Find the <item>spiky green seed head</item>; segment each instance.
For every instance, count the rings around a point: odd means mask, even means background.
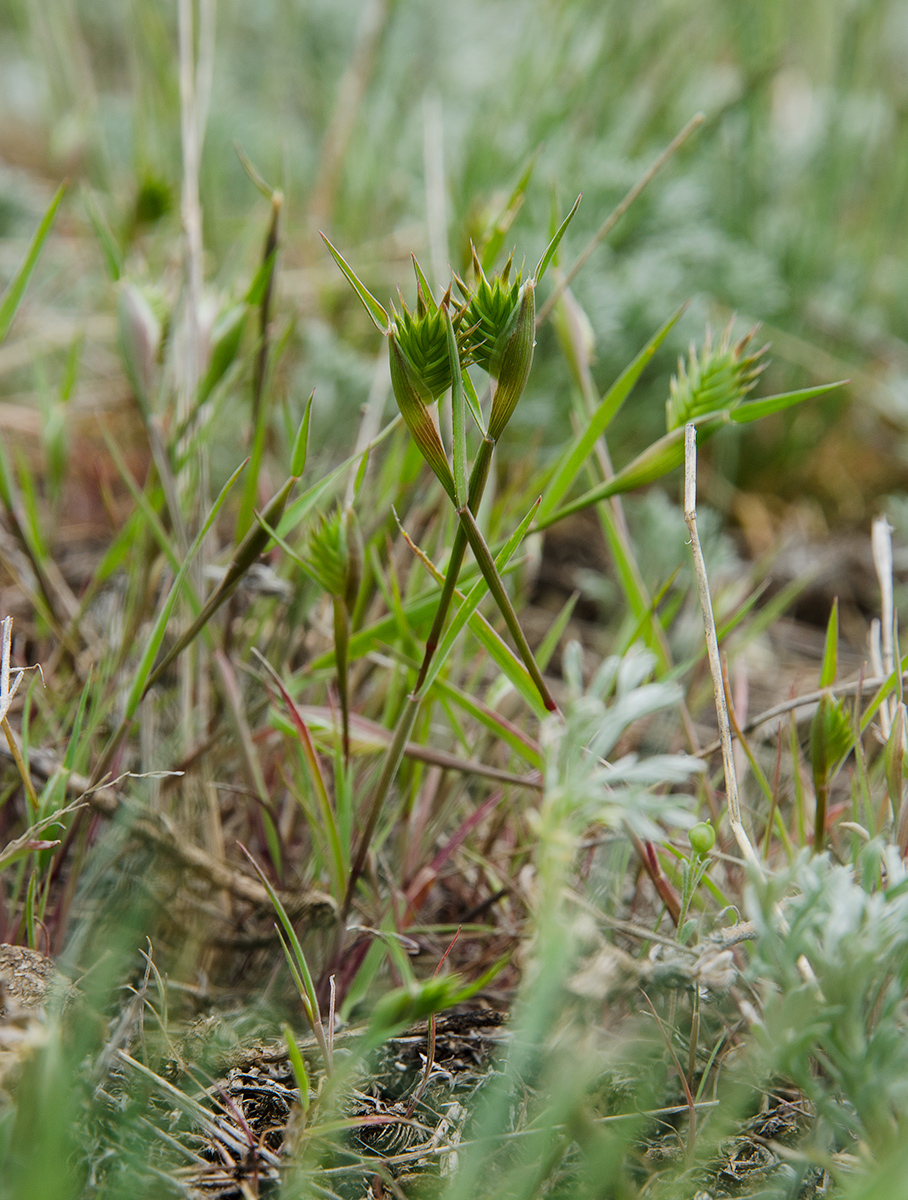
[[[521,282],[519,272],[513,280],[509,279],[512,262],[510,258],[502,272],[494,275],[491,280],[487,279],[474,249],[474,270],[477,282],[472,292],[460,285],[468,302],[463,315],[463,325],[467,333],[467,345],[471,360],[475,362],[493,378],[498,379],[503,350],[503,341],[513,321],[520,302]]]
[[[450,287],[439,304],[435,301],[428,283],[414,256],[413,263],[417,286],[415,311],[411,312],[399,292],[400,312],[392,304],[389,333],[396,338],[400,351],[406,356],[421,384],[434,402],[452,385],[452,373],[444,311],[446,307],[450,309],[458,347],[458,354],[463,363],[466,358],[464,343],[463,309],[452,309]]]
[[[331,514],[321,514],[309,531],[305,559],[309,572],[327,593],[344,601],[348,609],[352,608],[361,579],[362,543],[353,509],[337,507]]]
[[[711,331],[707,329],[704,345],[699,352],[691,345],[688,364],[679,358],[678,372],[670,381],[670,395],[666,405],[667,431],[678,428],[710,412],[737,408],[755,385],[766,364],[764,359],[768,346],[752,351],[751,346],[756,328],[734,343],[730,340],[732,324],[728,324],[716,348],[712,346]]]
[[[490,413],[488,433],[492,441],[497,441],[509,421],[526,386],[532,364],[535,342],[535,283],[531,278],[520,287],[517,304],[506,327],[499,337],[495,353],[495,386]]]
[[[810,735],[810,761],[815,784],[826,780],[838,769],[853,746],[854,736],[852,715],[843,703],[826,692],[819,702],[811,724]]]
[[[427,403],[436,400],[451,386],[452,380],[445,323],[441,311],[411,314],[402,300],[400,313],[392,306],[392,318],[391,333],[396,340],[401,353],[406,356],[428,397]]]

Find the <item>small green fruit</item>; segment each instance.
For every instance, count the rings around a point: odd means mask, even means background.
[[[691,847],[697,857],[705,857],[714,846],[716,839],[716,834],[709,821],[698,823],[691,828],[688,835]]]

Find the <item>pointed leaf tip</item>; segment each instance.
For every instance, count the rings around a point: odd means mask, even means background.
[[[576,213],[582,198],[582,193],[580,193],[569,212],[551,240],[537,266],[533,278],[537,284],[541,281],[549,265],[568,226]]]
[[[314,389],[307,401],[294,445],[291,460],[291,474],[294,478],[298,478],[303,474],[307,458],[308,446],[308,440],[311,411],[314,395]]]
[[[386,311],[372,294],[359,279],[343,257],[321,230],[320,235],[334,258],[339,267],[356,293],[376,327],[384,334],[388,334],[389,324],[389,319]]]

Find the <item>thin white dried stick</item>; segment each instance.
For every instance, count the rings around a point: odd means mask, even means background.
[[[871,538],[873,558],[880,586],[881,602],[880,636],[883,674],[890,675],[894,670],[895,665],[894,646],[894,609],[893,564],[891,529],[886,516],[873,519]],[[889,739],[898,698],[893,695],[882,705],[880,711],[880,723],[884,738]]]
[[[178,0],[179,51],[179,75],[181,102],[182,163],[183,169],[181,213],[186,241],[187,290],[184,306],[182,360],[178,368],[177,420],[180,426],[184,426],[192,413],[201,369],[200,354],[200,309],[203,280],[202,251],[202,221],[199,188],[199,172],[202,140],[196,99],[197,77],[195,46],[193,0]]]
[[[0,651],[0,717],[5,718],[9,705],[11,697],[9,680],[10,674],[11,640],[12,618],[8,617],[3,620],[2,627],[2,651]]]
[[[23,670],[19,669],[10,685],[10,673],[12,617],[5,617],[0,628],[0,726],[15,763],[33,811],[37,812],[39,803],[30,774],[14,735],[7,716],[11,702],[24,675]]]
[[[176,362],[176,412],[179,425],[187,430],[183,436],[184,450],[194,445],[196,461],[181,472],[182,497],[189,500],[194,525],[208,502],[209,483],[208,460],[205,438],[193,437],[193,413],[203,366],[201,314],[204,281],[202,213],[200,195],[200,168],[214,60],[215,0],[200,0],[198,48],[195,33],[195,0],[178,0],[179,70],[183,178],[182,182],[181,213],[186,243],[186,287]],[[193,669],[193,663],[202,651],[196,646],[182,661],[180,675],[181,726],[190,742],[195,729],[204,726],[210,706],[207,672]],[[200,590],[209,555],[204,543],[192,568],[192,578]]]
[[[716,629],[705,562],[697,530],[696,499],[696,426],[689,422],[685,429],[685,466],[684,515],[689,531],[703,617],[710,670],[713,682],[726,785],[729,819],[735,838],[746,861],[763,876],[762,865],[744,828],[741,818],[731,732],[726,702]]]

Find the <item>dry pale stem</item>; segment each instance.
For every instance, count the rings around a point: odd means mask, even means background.
[[[730,725],[726,701],[717,635],[707,573],[697,529],[696,500],[696,426],[688,422],[685,431],[685,491],[684,498],[685,520],[688,526],[704,624],[710,670],[713,682],[719,732],[723,759],[730,824],[744,858],[762,875],[762,866],[743,825],[741,818]]]

